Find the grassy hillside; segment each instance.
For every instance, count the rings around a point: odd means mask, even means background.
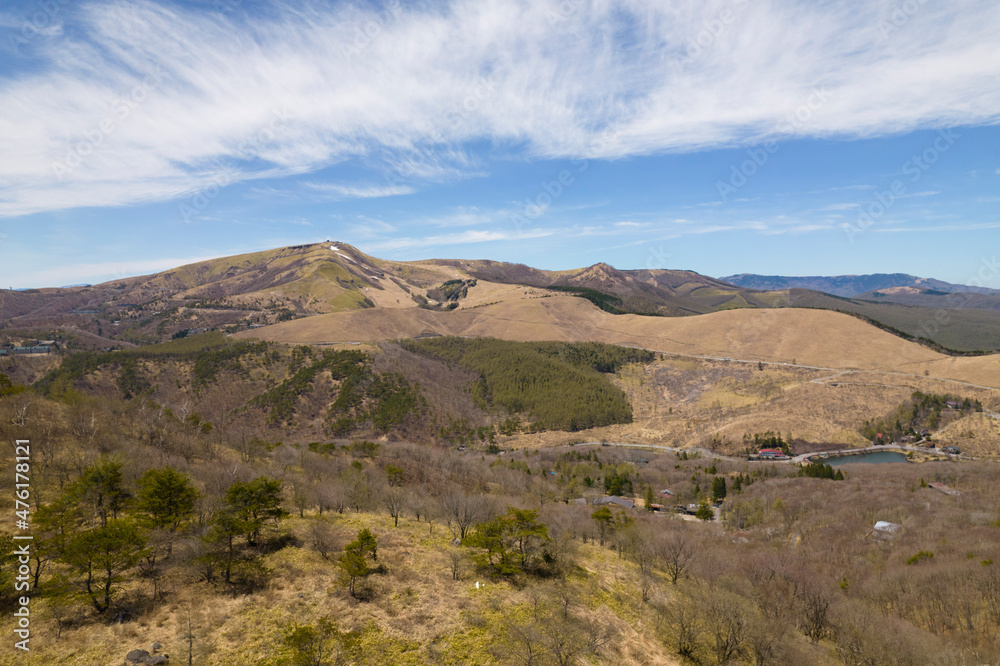
[[[605,373],[616,373],[625,363],[651,360],[652,353],[594,343],[564,344],[440,338],[367,350],[295,347],[227,338],[215,332],[117,352],[83,352],[70,354],[35,385],[41,393],[57,399],[89,392],[136,401],[197,402],[199,418],[210,423],[235,419],[255,423],[264,428],[314,437],[357,436],[434,439],[453,442],[496,441],[498,437],[514,435],[520,428],[522,417],[531,431],[576,430],[630,421],[632,410],[624,393],[610,382]]]
[[[858,295],[856,300],[866,300],[878,303],[895,303],[903,305],[924,307],[938,309],[965,309],[1000,310],[1000,294],[996,293],[981,294],[960,292],[948,293],[932,289],[898,289],[894,290],[877,290]]]
[[[604,263],[567,271],[546,271],[518,264],[479,260],[435,260],[396,262],[375,259],[343,243],[327,242],[264,251],[205,261],[141,278],[128,278],[90,287],[22,292],[0,292],[0,322],[15,330],[75,331],[105,341],[108,348],[118,343],[147,344],[206,329],[235,332],[324,313],[348,313],[367,308],[389,310],[392,316],[413,317],[412,309],[461,310],[539,298],[542,290],[576,294],[612,314],[636,314],[681,317],[738,309],[782,307],[822,308],[855,314],[892,333],[950,353],[992,352],[1000,349],[1000,315],[994,294],[969,294],[958,308],[953,294],[931,289],[907,296],[901,293],[870,295],[873,300],[845,299],[810,290],[758,291],[682,270],[620,270]],[[900,280],[876,280],[870,284],[895,284]],[[482,335],[504,336],[501,331],[481,331]],[[926,280],[918,284],[935,285],[948,285]]]
[[[662,352],[810,365],[828,368],[900,372],[916,376],[928,376],[1000,387],[1000,356],[950,357],[876,328],[853,316],[816,309],[788,308],[730,310],[697,317],[651,317],[609,314],[576,297],[558,296],[532,298],[443,313],[420,310],[405,313],[377,309],[305,318],[237,335],[242,338],[255,338],[294,343],[373,341],[413,337],[427,330],[445,335],[468,336],[489,336],[518,340],[595,341],[646,348]]]
[[[179,340],[111,353],[85,352],[70,355],[35,385],[39,391],[53,398],[68,399],[87,393],[115,396],[141,404],[151,401],[190,405],[196,401],[198,418],[209,424],[239,422],[265,428],[280,428],[311,435],[430,435],[434,423],[422,424],[421,418],[429,409],[419,383],[408,380],[397,369],[376,370],[372,354],[353,349],[316,351],[308,347],[291,348],[279,345],[232,340],[214,332]],[[453,415],[446,406],[438,408],[436,418],[469,417],[468,409]],[[480,411],[472,416],[475,422],[486,418]],[[438,394],[432,381],[428,387],[433,395]]]
[[[312,314],[391,305],[410,298],[404,288],[393,282],[372,258],[347,245],[331,242],[282,248],[204,261],[139,278],[126,278],[93,286],[68,289],[34,290],[30,292],[0,292],[0,322],[15,328],[70,328],[137,344],[161,341],[189,330],[219,329],[234,330]]]
[[[740,303],[743,289],[690,271],[656,270],[620,270],[603,263],[580,269],[565,271],[542,271],[518,264],[508,264],[500,262],[481,261],[477,262],[450,262],[454,265],[481,279],[504,283],[519,284],[571,292],[585,298],[612,313],[635,313],[668,316],[680,316],[705,313],[735,307],[746,307],[746,302]]]
[[[843,299],[805,290],[792,290],[788,297],[789,307],[820,308],[861,316],[891,332],[896,332],[931,345],[940,345],[942,351],[969,352],[994,352],[1000,349],[1000,312],[981,309],[943,309],[866,301],[855,299]]]
[[[991,470],[978,462],[842,467],[846,481],[801,477],[795,466],[720,460],[597,446],[471,455],[426,445],[361,442],[332,446],[289,439],[248,451],[212,432],[171,433],[163,440],[136,438],[148,416],[117,399],[93,400],[80,420],[80,403],[36,399],[32,412],[45,420],[0,421],[0,436],[33,442],[33,489],[42,505],[31,512],[39,556],[37,585],[31,591],[32,655],[43,662],[70,664],[120,663],[128,651],[159,643],[172,662],[217,665],[374,664],[558,664],[562,663],[727,664],[953,663],[969,651],[988,664],[1000,658],[995,623],[998,490]],[[671,505],[705,502],[713,495],[721,501],[722,522],[644,510],[646,500]],[[87,591],[87,562],[105,546],[114,554],[108,597]],[[13,559],[0,557],[0,630],[14,635]],[[638,508],[598,507],[571,500],[593,501],[612,488],[636,498]],[[99,452],[78,436],[82,421],[102,424]],[[872,526],[881,519],[901,526],[893,538],[872,537]],[[0,647],[0,660],[19,663],[10,641]],[[176,454],[183,436],[196,444],[188,458]],[[926,485],[936,480],[961,491],[949,496]],[[24,395],[0,396],[0,412]],[[0,534],[6,554],[14,548],[8,534]],[[13,461],[8,456],[0,472],[13,475]]]
[[[527,343],[488,339],[467,339],[451,337],[404,342],[406,349],[459,365],[480,375],[473,387],[473,396],[484,405],[501,407],[511,413],[524,414],[530,421],[529,430],[557,429],[573,431],[617,423],[629,423],[632,418],[632,410],[624,393],[600,373],[614,373],[626,363],[649,361],[653,355],[648,352],[593,343]]]

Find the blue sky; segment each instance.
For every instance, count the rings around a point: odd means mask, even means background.
[[[375,256],[401,260],[437,257],[492,258],[559,270],[604,261],[621,268],[684,268],[715,276],[746,272],[794,275],[899,272],[1000,288],[996,257],[1000,232],[1000,2],[690,0],[682,2],[624,0],[397,2],[71,2],[67,0],[16,0],[0,7],[0,286],[20,288],[94,282],[151,272],[205,258],[328,239],[348,242]]]

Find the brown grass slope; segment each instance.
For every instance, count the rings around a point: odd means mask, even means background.
[[[374,259],[345,244],[330,242],[282,248],[203,261],[147,276],[125,278],[88,287],[31,290],[24,292],[0,291],[0,322],[25,323],[18,318],[64,315],[78,309],[113,309],[131,304],[190,302],[204,300],[217,301],[228,306],[244,305],[250,302],[276,301],[305,311],[324,312],[360,306],[366,292],[385,290],[385,274]]]
[[[110,337],[138,342],[164,339],[186,328],[244,327],[258,323],[271,323],[286,309],[299,315],[341,312],[374,307],[391,310],[444,307],[434,298],[443,283],[458,279],[479,281],[456,305],[461,309],[528,300],[551,293],[550,288],[594,290],[615,298],[614,307],[627,312],[677,317],[737,309],[784,308],[815,308],[852,312],[917,337],[928,337],[947,348],[969,351],[1000,349],[1000,313],[977,308],[937,309],[849,300],[801,289],[769,292],[743,288],[686,270],[620,270],[604,263],[567,271],[546,271],[519,264],[482,260],[433,260],[399,262],[376,259],[340,242],[329,241],[214,259],[180,267],[149,276],[119,280],[90,287],[0,293],[0,323],[20,329],[71,326],[104,336],[97,318],[124,322]],[[419,312],[412,317],[431,330]],[[93,310],[99,314],[72,314],[80,309]],[[195,305],[196,311],[177,311]]]
[[[964,308],[990,310],[1000,310],[1000,293],[987,294],[962,292],[944,293],[934,290],[924,290],[906,287],[901,287],[892,289],[871,291],[857,296],[857,300],[868,300],[880,303],[893,303],[920,307],[949,309],[958,308]]]
[[[444,335],[487,336],[518,340],[596,341],[637,346],[662,352],[818,366],[824,368],[895,372],[962,381],[1000,388],[1000,356],[949,357],[892,335],[848,315],[820,310],[782,309],[725,311],[694,317],[670,318],[607,314],[580,298],[558,295],[545,298],[534,298],[445,313],[422,310],[395,311],[376,309],[317,316],[271,326],[237,335],[276,341],[302,343],[373,341],[412,337],[428,329]]]
[[[176,299],[229,299],[234,297],[271,296],[300,300],[304,308],[311,302],[308,296],[328,300],[346,291],[358,291],[367,288],[380,289],[378,282],[381,272],[371,264],[370,258],[354,249],[338,243],[324,243],[289,247],[228,257],[191,264],[143,278],[131,278],[110,284],[124,289],[133,302],[142,302],[166,295]],[[313,310],[324,311],[323,306],[317,303]]]
[[[605,263],[600,263],[584,268],[565,271],[545,271],[523,265],[492,261],[450,261],[445,263],[455,266],[480,279],[496,282],[541,287],[571,287],[593,289],[619,298],[624,310],[672,316],[699,314],[732,307],[748,307],[744,294],[746,290],[691,271],[658,269],[620,270]]]

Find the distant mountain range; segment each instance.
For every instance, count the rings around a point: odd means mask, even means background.
[[[41,336],[60,329],[91,341],[97,346],[150,343],[212,329],[234,332],[312,316],[372,309],[385,313],[386,320],[414,315],[414,308],[442,312],[463,311],[526,299],[572,296],[582,297],[607,313],[679,317],[697,316],[726,310],[789,308],[822,309],[848,313],[905,338],[915,339],[944,351],[971,352],[1000,350],[1000,291],[967,287],[903,274],[829,277],[731,276],[721,280],[682,270],[621,270],[602,262],[574,270],[553,271],[491,260],[452,260],[388,261],[373,257],[347,244],[329,241],[203,261],[148,276],[126,278],[92,286],[14,291],[0,290],[0,326]]]
[[[795,288],[812,290],[849,298],[897,288],[907,288],[913,291],[901,293],[931,292],[927,295],[937,295],[932,292],[950,293],[1000,294],[1000,290],[954,284],[934,279],[917,277],[906,274],[889,274],[848,275],[834,276],[769,276],[753,274],[740,274],[719,278],[725,282],[744,288],[770,291],[785,290]]]

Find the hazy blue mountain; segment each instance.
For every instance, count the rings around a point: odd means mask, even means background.
[[[954,284],[934,279],[918,277],[906,274],[889,274],[848,275],[836,276],[769,276],[753,274],[741,274],[719,278],[723,281],[740,287],[770,291],[794,288],[810,289],[844,297],[852,297],[875,291],[903,287],[947,293],[964,292],[968,293],[989,294],[1000,293],[1000,290]]]

